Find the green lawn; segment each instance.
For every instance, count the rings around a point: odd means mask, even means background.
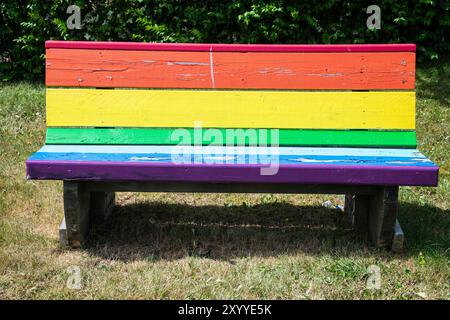
[[[179,298],[198,299],[206,298],[357,299],[450,299],[450,104],[450,58],[430,64],[420,65],[417,74],[417,120],[419,149],[441,166],[439,188],[402,187],[400,194],[400,221],[406,235],[406,251],[399,255],[380,249],[368,248],[349,231],[335,226],[336,210],[327,208],[323,205],[327,200],[334,206],[343,204],[343,196],[208,194],[161,194],[119,193],[117,208],[108,222],[97,227],[88,246],[82,250],[69,250],[58,246],[58,227],[63,215],[61,182],[47,181],[25,181],[25,159],[43,145],[45,132],[44,86],[36,84],[3,84],[0,88],[0,298],[63,298]],[[381,290],[367,290],[368,268],[373,264],[381,269]],[[82,289],[67,289],[68,268],[72,266],[79,266],[82,277]]]

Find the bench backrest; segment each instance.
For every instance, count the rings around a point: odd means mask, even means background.
[[[279,146],[346,146],[415,148],[416,144],[415,125],[415,44],[381,45],[240,45],[133,43],[46,41],[46,84],[48,88],[46,94],[47,122],[47,144],[178,144],[173,138],[175,129],[184,128],[194,136],[194,127],[215,128],[226,135],[227,129],[254,129],[258,142],[264,129],[279,129]],[[211,137],[199,136],[202,144],[222,144],[226,141],[211,141]],[[250,138],[235,144],[256,144],[255,140]]]

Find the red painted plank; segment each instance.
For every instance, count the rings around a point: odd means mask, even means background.
[[[104,87],[154,88],[209,88],[213,86],[212,82],[209,52],[152,51],[114,50],[46,49],[46,86]]]
[[[46,50],[46,86],[93,87],[174,88],[212,88],[235,89],[352,89],[359,90],[382,89],[414,89],[415,75],[415,53],[409,52],[294,53],[262,52],[243,53],[239,52],[197,52],[163,51],[60,49],[51,48]]]
[[[105,42],[83,41],[60,41],[50,40],[45,43],[46,48],[87,49],[122,50],[138,50],[161,51],[197,51],[230,52],[397,52],[401,51],[408,52],[415,52],[416,48],[416,44],[340,44],[328,45],[286,44],[274,44],[270,45],[266,44],[217,44],[195,43],[149,43],[127,42]]]

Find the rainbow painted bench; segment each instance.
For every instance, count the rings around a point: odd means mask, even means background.
[[[416,149],[415,116],[415,44],[383,45],[260,45],[182,44],[47,41],[46,46],[46,102],[47,132],[45,145],[26,161],[28,179],[63,180],[65,221],[61,236],[73,247],[79,247],[86,239],[93,219],[106,217],[113,207],[115,191],[321,193],[346,194],[345,211],[358,230],[364,233],[373,246],[390,245],[395,249],[401,248],[403,238],[397,220],[399,186],[437,186],[439,168]]]

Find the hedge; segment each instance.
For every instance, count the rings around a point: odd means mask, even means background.
[[[180,42],[261,43],[417,43],[419,59],[436,59],[441,54],[449,52],[448,29],[450,22],[448,1],[417,0],[413,1],[390,0],[352,1],[329,0],[319,1],[288,1],[234,0],[228,1],[194,0],[189,1],[175,0],[114,0],[104,1],[82,0],[39,0],[21,1],[4,0],[0,5],[0,24],[2,28],[0,34],[0,79],[4,81],[16,79],[36,80],[43,77],[45,56],[44,41],[49,39],[72,40],[94,40]],[[65,22],[69,15],[65,12],[72,3],[81,7],[82,30],[68,30]],[[381,30],[369,30],[366,26],[367,17],[366,8],[371,4],[377,4],[381,9]]]

